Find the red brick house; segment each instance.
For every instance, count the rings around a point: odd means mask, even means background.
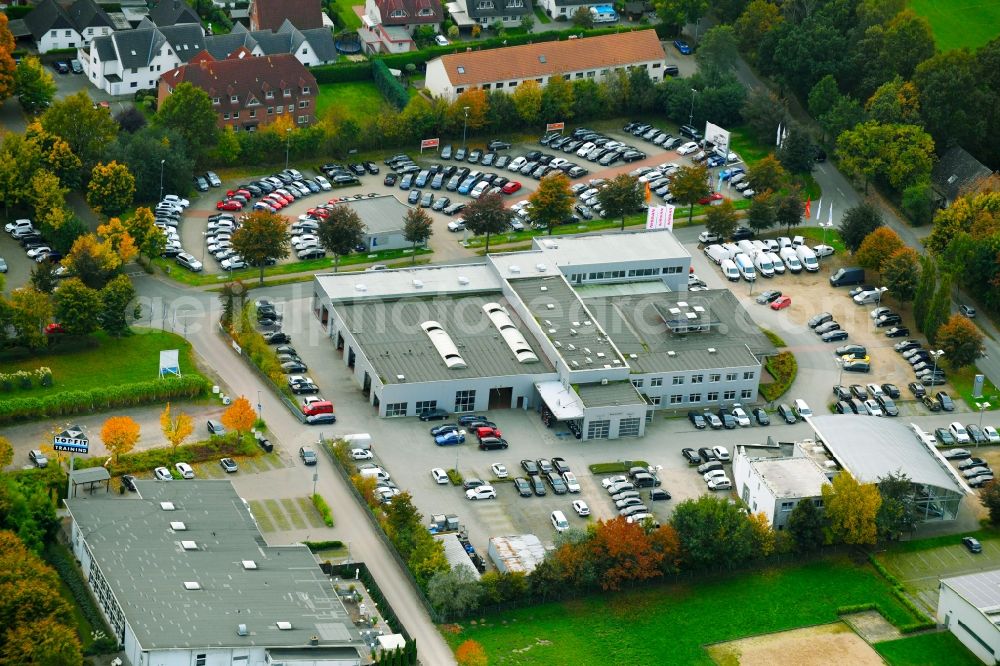
[[[240,48],[224,60],[216,60],[207,52],[203,51],[183,65],[162,75],[158,87],[158,103],[162,104],[180,83],[187,82],[205,91],[212,100],[217,113],[219,128],[230,126],[239,131],[255,131],[257,127],[269,124],[282,115],[291,115],[296,126],[307,126],[315,121],[318,86],[314,77],[292,54],[278,54],[254,58],[246,48]]]
[[[252,0],[249,13],[250,27],[251,31],[268,30],[277,31],[287,18],[295,27],[301,30],[323,27],[322,10],[320,0]]]

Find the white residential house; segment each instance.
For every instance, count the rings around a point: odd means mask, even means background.
[[[39,53],[45,53],[53,50],[75,48],[88,45],[97,37],[111,34],[113,30],[113,22],[104,10],[93,0],[77,0],[68,7],[64,8],[53,0],[42,0],[33,10],[24,17],[24,23],[34,40]]]
[[[607,2],[581,2],[573,0],[539,0],[538,4],[545,12],[550,17],[555,18],[562,16],[570,19],[580,7],[589,8],[597,5],[608,4]]]
[[[443,18],[443,11],[439,0],[367,0],[362,21],[362,27],[357,29],[366,53],[404,53],[416,49],[416,45],[412,38],[418,27],[431,26],[436,32]]]

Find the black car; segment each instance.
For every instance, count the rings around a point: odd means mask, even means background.
[[[262,334],[262,336],[268,344],[286,344],[291,342],[291,337],[287,334],[281,331],[276,331],[272,332],[266,332]]]
[[[876,397],[876,399],[885,414],[889,416],[894,417],[899,415],[899,411],[892,399],[888,396],[883,394]]]
[[[558,495],[566,494],[568,492],[568,488],[564,480],[558,475],[554,473],[549,473],[545,477],[549,482],[554,493]]]
[[[507,142],[498,140],[494,140],[488,144],[488,148],[493,151],[507,149],[511,148],[511,144]]]
[[[846,340],[848,337],[848,332],[843,330],[832,330],[821,335],[821,340],[826,343]]]
[[[701,413],[692,410],[688,412],[687,416],[696,429],[706,429],[706,422],[704,418]]]
[[[397,174],[393,173],[388,173],[384,179],[384,186],[395,186],[397,179]]]
[[[539,475],[539,470],[538,466],[535,461],[529,459],[521,460],[521,466],[524,470],[530,477],[534,477]]]
[[[855,344],[848,344],[837,348],[834,352],[835,356],[841,357],[848,356],[861,359],[868,356],[867,349],[863,345]]]
[[[711,448],[706,447],[698,448],[698,453],[702,460],[706,462],[713,461],[718,459],[714,452]]]
[[[436,408],[434,409],[424,410],[419,414],[418,418],[422,421],[442,420],[448,417],[448,413],[445,409]]]
[[[364,165],[360,163],[353,163],[349,165],[349,170],[356,175],[361,176],[366,175],[367,171]]]
[[[841,330],[841,326],[838,322],[830,320],[815,327],[814,330],[817,335],[822,335],[834,331]]]
[[[955,405],[953,401],[949,395],[945,392],[941,391],[936,394],[936,401],[940,404],[942,409],[949,412],[954,411]]]
[[[649,499],[652,501],[659,501],[670,500],[671,496],[669,492],[661,488],[655,488],[649,491]]]
[[[723,426],[726,429],[735,429],[738,425],[736,420],[731,414],[727,412],[723,409],[720,409],[718,413],[719,418],[722,420]]]
[[[849,400],[852,396],[851,390],[846,387],[842,385],[835,385],[833,388],[833,393],[838,401]]]
[[[759,425],[766,426],[770,424],[770,420],[768,414],[763,408],[757,407],[751,410],[751,414],[755,419]]]
[[[563,457],[553,457],[551,460],[551,464],[557,473],[562,474],[571,471],[569,466],[566,462]]]
[[[893,326],[885,332],[886,337],[891,338],[904,337],[908,336],[910,332],[908,328],[904,326]]]
[[[888,314],[880,317],[876,320],[875,325],[878,328],[882,328],[891,326],[895,327],[903,321],[900,315],[893,313]]]
[[[877,288],[872,285],[866,285],[868,284],[858,286],[848,292],[848,296],[853,299],[856,295],[866,291],[873,291]]]
[[[292,360],[281,364],[282,371],[287,374],[306,372],[308,369],[306,365],[300,361],[296,361]]]
[[[988,438],[981,428],[976,424],[967,424],[966,429],[972,442],[976,444],[986,443],[988,442]]]
[[[961,540],[963,544],[970,553],[977,554],[982,552],[982,545],[976,538],[972,537],[965,537]]]
[[[200,176],[196,176],[194,180],[196,189],[201,192],[208,191],[209,187],[208,181],[204,177]]]
[[[837,402],[835,406],[835,410],[837,414],[852,414],[856,413],[850,402],[843,400]]]
[[[547,494],[545,484],[541,476],[536,474],[529,476],[529,480],[532,485],[535,496],[543,496]]]
[[[681,452],[683,457],[687,460],[690,465],[697,465],[701,464],[702,460],[695,450],[691,448],[684,448]]]
[[[531,497],[533,494],[532,487],[528,480],[522,477],[516,477],[513,481],[515,487],[520,497]]]
[[[782,296],[782,292],[775,290],[769,290],[762,293],[755,299],[758,304],[768,304],[774,301],[778,298]]]
[[[458,424],[452,423],[448,423],[446,424],[442,424],[431,428],[429,432],[433,438],[451,431],[458,431],[460,428]],[[420,420],[426,420],[425,418]]]
[[[464,415],[458,418],[459,424],[465,427],[470,427],[475,423],[488,421],[487,417],[482,415]]]
[[[791,408],[786,403],[782,403],[778,406],[777,411],[778,413],[784,421],[788,424],[794,424],[797,420],[795,415]]]
[[[551,474],[554,470],[550,460],[543,458],[536,461],[541,474],[546,475]]]
[[[926,388],[919,382],[911,382],[908,384],[908,388],[913,395],[917,398],[922,398],[926,393]]]
[[[364,166],[368,173],[372,175],[377,175],[379,172],[379,168],[374,162],[370,161],[365,161]]]
[[[132,492],[137,492],[136,479],[135,475],[126,474],[121,477],[122,486],[128,490]]]
[[[890,383],[886,383],[881,385],[882,391],[888,396],[893,399],[897,399],[900,398],[901,393],[898,387]]]
[[[53,66],[56,71],[61,74],[66,74],[70,72],[70,66],[68,62],[62,61],[56,61]]]
[[[739,227],[732,233],[732,240],[735,241],[744,240],[748,240],[752,238],[754,234],[752,230],[746,227]]]

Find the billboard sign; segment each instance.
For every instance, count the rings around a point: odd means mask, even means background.
[[[53,446],[54,450],[75,453],[87,454],[89,450],[89,440],[79,426],[72,426],[58,434],[53,436]]]
[[[565,122],[558,122],[556,123],[550,123],[546,124],[545,132],[547,133],[559,131],[560,132],[564,131],[565,127]]]
[[[648,208],[646,230],[667,230],[672,231],[673,227],[675,206],[670,205],[663,206],[652,206]]]
[[[730,132],[721,127],[707,121],[704,135],[706,140],[714,144],[714,151],[719,155],[726,158],[730,149]]]
[[[181,376],[179,365],[179,350],[174,349],[172,350],[161,350],[159,353],[159,377],[162,378],[167,375]]]
[[[440,143],[440,138],[432,138],[428,139],[421,140],[420,148],[421,152],[425,149],[430,148],[438,148]]]

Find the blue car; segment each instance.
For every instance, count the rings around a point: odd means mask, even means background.
[[[735,168],[726,169],[720,174],[723,181],[727,181],[738,174],[745,173],[745,169],[741,167],[733,167]]]
[[[465,432],[460,430],[458,431],[450,431],[435,437],[436,444],[440,446],[455,445],[465,443]]]
[[[462,183],[459,187],[458,190],[459,193],[465,195],[469,194],[470,190],[474,187],[478,179],[477,178],[467,177]]]
[[[693,52],[690,46],[687,42],[677,39],[679,40],[674,40],[673,44],[677,51],[683,55],[689,55]]]
[[[713,155],[706,161],[706,165],[710,168],[715,168],[721,166],[725,163],[725,158],[717,155]]]

